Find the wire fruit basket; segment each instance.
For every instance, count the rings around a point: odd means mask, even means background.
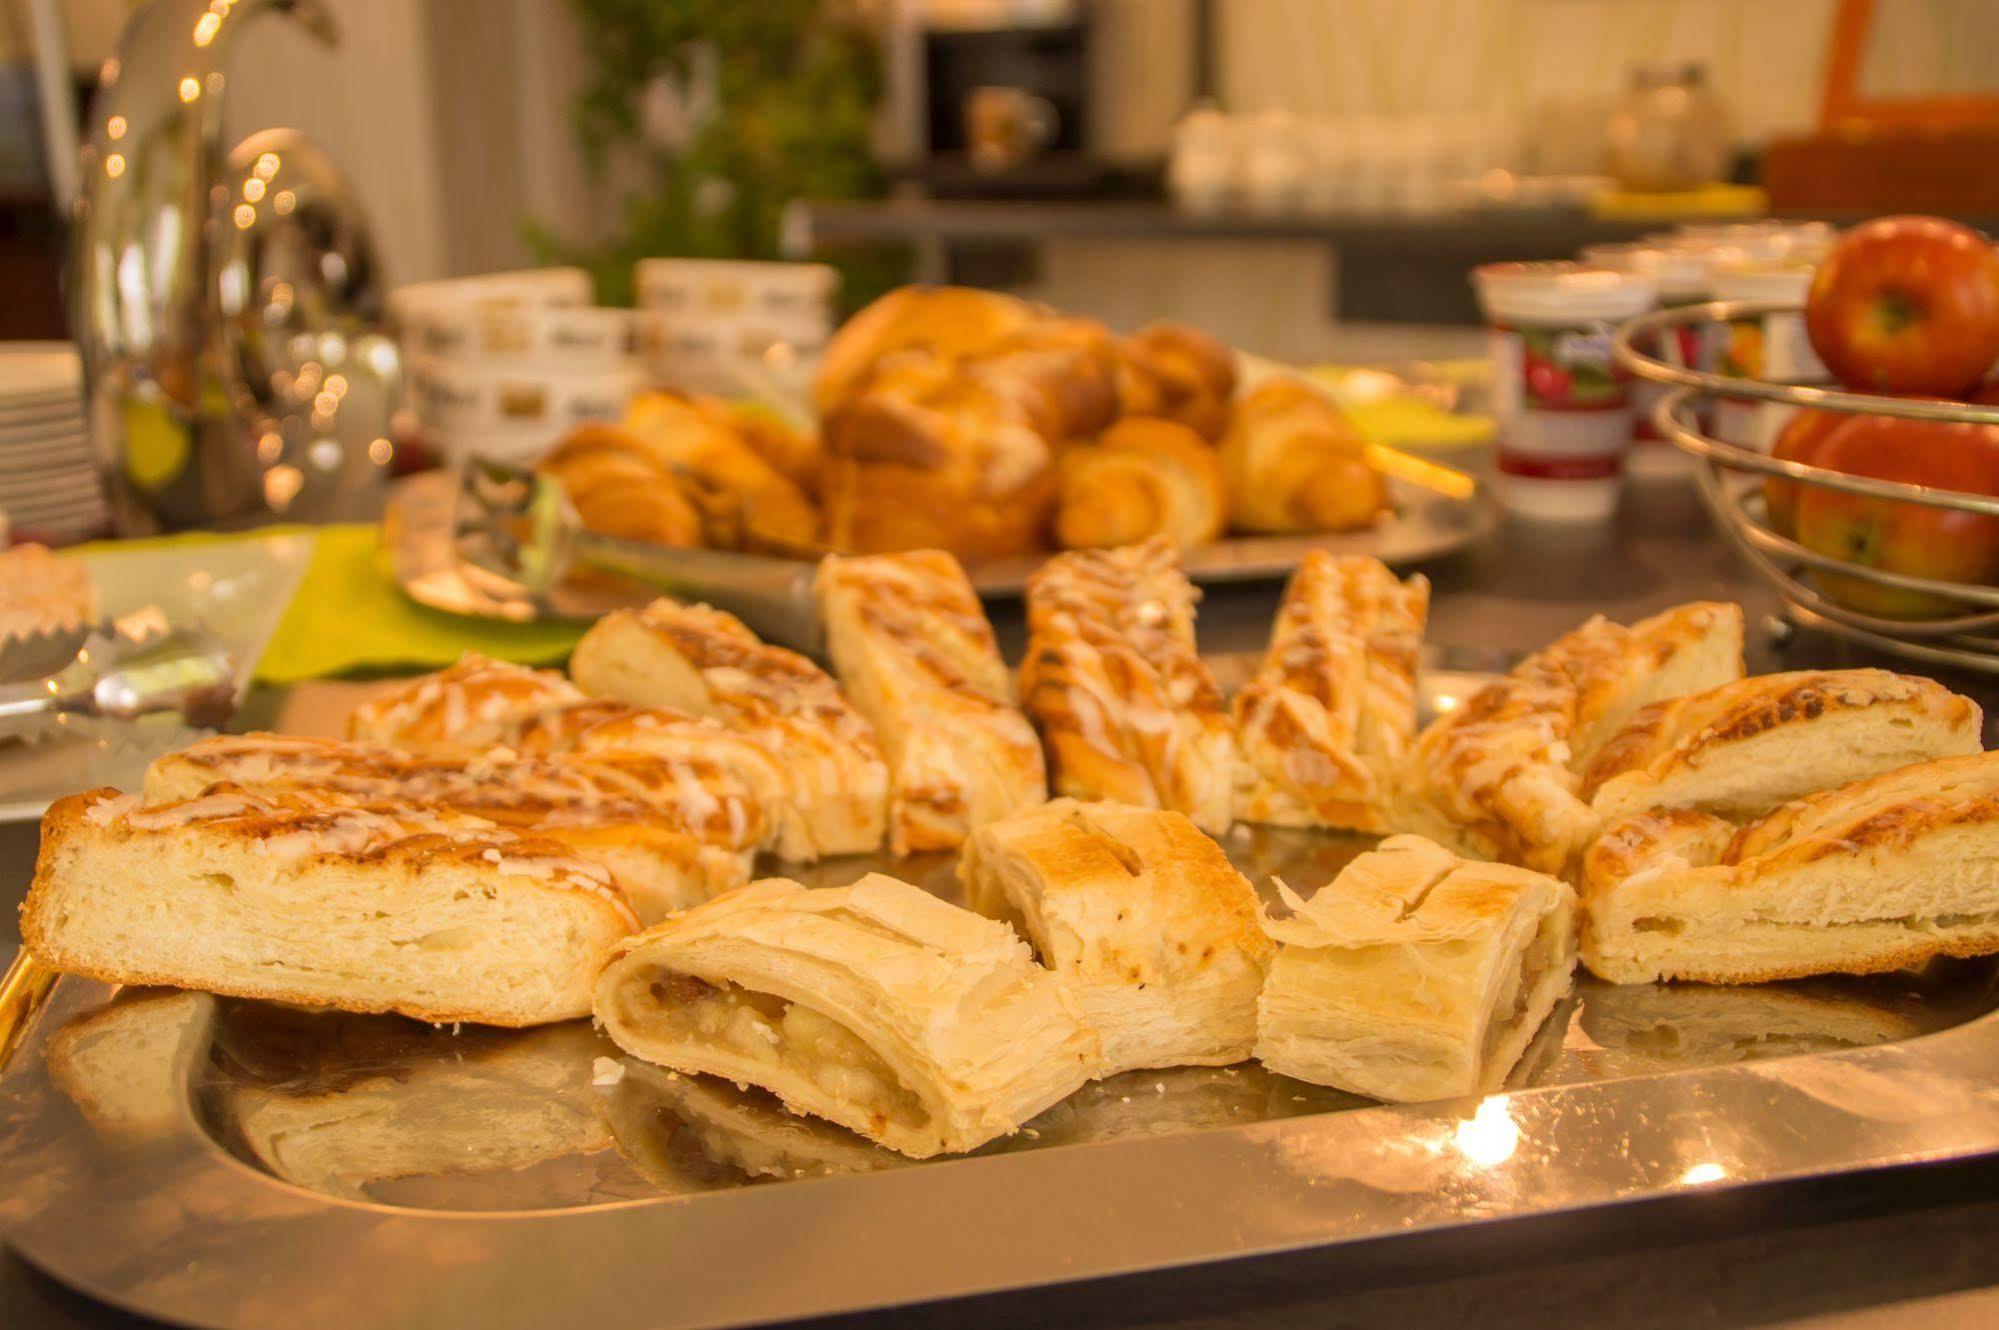
[[[1796,310],[1795,306],[1769,302],[1717,301],[1657,310],[1623,323],[1612,339],[1617,360],[1633,374],[1668,387],[1655,406],[1652,419],[1660,434],[1696,459],[1695,478],[1703,501],[1736,549],[1779,590],[1791,622],[1921,662],[1999,674],[1999,586],[1942,581],[1859,564],[1808,548],[1772,527],[1761,481],[1772,477],[1876,499],[1893,500],[1999,518],[1999,497],[1846,474],[1765,454],[1703,434],[1694,408],[1700,399],[1744,399],[1852,414],[1882,415],[1917,420],[1999,425],[1999,407],[1878,395],[1725,376],[1668,362],[1640,348],[1664,344],[1665,335],[1677,329]],[[1959,607],[1945,617],[1910,619],[1880,617],[1837,602],[1809,579],[1815,573],[1830,573],[1898,591],[1927,593]]]

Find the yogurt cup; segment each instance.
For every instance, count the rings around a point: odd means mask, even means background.
[[[1785,303],[1795,308],[1729,320],[1721,329],[1715,368],[1724,377],[1757,379],[1786,384],[1822,383],[1831,377],[1811,346],[1801,311],[1815,269],[1810,261],[1783,260],[1775,262],[1741,262],[1720,266],[1714,277],[1716,299]],[[1783,404],[1722,397],[1714,405],[1715,434],[1724,441],[1766,453],[1796,408]]]
[[[1584,264],[1652,275],[1657,282],[1659,307],[1676,307],[1712,299],[1713,251],[1702,246],[1641,242],[1590,245],[1580,250],[1579,257]],[[1631,384],[1633,413],[1633,447],[1626,464],[1627,475],[1639,480],[1685,480],[1693,475],[1694,459],[1671,443],[1653,424],[1654,409],[1670,386],[1635,377]],[[1717,342],[1709,327],[1689,324],[1638,348],[1679,367],[1705,371],[1712,369]],[[1707,424],[1705,402],[1695,399],[1694,417],[1703,429]]]
[[[1473,270],[1474,287],[1489,325],[1494,372],[1494,405],[1499,427],[1496,491],[1503,506],[1524,517],[1560,521],[1604,521],[1614,513],[1633,423],[1629,376],[1613,359],[1610,340],[1614,325],[1653,308],[1659,291],[1656,278],[1648,273],[1557,262],[1490,264]]]

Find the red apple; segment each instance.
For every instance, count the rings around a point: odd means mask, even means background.
[[[1786,422],[1772,447],[1772,456],[1777,459],[1819,466],[1816,454],[1824,441],[1841,425],[1854,417],[1845,413],[1801,408]],[[1793,537],[1796,532],[1796,506],[1803,487],[1799,483],[1771,476],[1763,482],[1769,525],[1780,534]]]
[[[1941,580],[1987,585],[1999,578],[1999,517],[1845,493],[1820,486],[1802,486],[1795,507],[1796,539],[1807,548],[1857,565]],[[1984,495],[1999,495],[1999,426],[1917,421],[1878,416],[1858,416],[1839,425],[1815,448],[1812,463],[1842,473]],[[1852,608],[1890,618],[1934,618],[1963,612],[1962,603],[1927,593],[1901,590],[1834,573],[1814,572],[1814,578],[1827,595]]]
[[[1817,268],[1806,302],[1805,322],[1812,345],[1829,370],[1843,382],[1870,391],[1955,396],[1974,386],[1999,357],[1999,255],[1982,235],[1963,226],[1934,217],[1905,216],[1874,219],[1846,233]]]

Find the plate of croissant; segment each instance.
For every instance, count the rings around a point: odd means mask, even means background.
[[[557,440],[536,466],[563,484],[585,528],[628,539],[804,557],[943,549],[960,558],[983,595],[1018,594],[1041,559],[1057,549],[1110,548],[1165,535],[1180,551],[1187,574],[1198,582],[1282,576],[1312,549],[1376,557],[1394,567],[1441,557],[1473,541],[1492,524],[1491,509],[1466,476],[1369,442],[1324,388],[1185,325],[1157,322],[1122,337],[1100,323],[1002,293],[959,287],[905,286],[877,299],[845,324],[828,343],[805,401],[729,401],[664,389],[639,394],[619,421],[581,423]],[[407,537],[438,530],[437,523],[397,523]],[[452,480],[432,475],[419,483],[440,491]]]

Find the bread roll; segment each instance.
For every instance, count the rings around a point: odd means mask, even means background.
[[[1278,884],[1292,915],[1264,926],[1280,945],[1260,998],[1257,1059],[1280,1074],[1389,1101],[1417,1101],[1496,1091],[1572,984],[1576,955],[1576,894],[1555,878],[1516,867],[1465,860],[1418,836],[1395,836],[1351,864],[1307,902]]]
[[[1234,717],[1243,766],[1236,813],[1243,821],[1381,832],[1391,825],[1394,787],[1414,738],[1417,718],[1416,673],[1429,602],[1429,583],[1419,575],[1402,582],[1376,559],[1311,551],[1293,574],[1273,626],[1269,650],[1255,677],[1234,698]]]
[[[815,412],[823,421],[850,402],[861,382],[886,359],[916,351],[948,362],[987,348],[1038,317],[1035,308],[1027,302],[1000,293],[961,287],[904,286],[881,296],[841,326],[825,346],[812,397]]]
[[[1184,424],[1210,442],[1220,441],[1230,424],[1237,381],[1234,356],[1226,346],[1201,331],[1182,324],[1155,321],[1123,340],[1120,346],[1119,398],[1122,414],[1163,417]]]
[[[1029,640],[1021,668],[1022,704],[1043,735],[1053,790],[1077,799],[1106,800],[1183,812],[1205,831],[1220,835],[1233,823],[1237,754],[1223,697],[1194,642],[1195,590],[1181,572],[1170,541],[1157,537],[1143,544],[1110,550],[1073,552],[1054,557],[1030,578],[1027,593]]]
[[[851,699],[873,726],[888,762],[890,781],[889,839],[893,853],[956,849],[973,829],[1047,799],[1046,772],[1039,740],[1014,698],[1014,687],[976,594],[955,558],[936,550],[898,555],[824,559],[814,584],[832,658]]]
[[[1067,548],[1101,548],[1138,542],[1162,534],[1181,549],[1205,544],[1219,537],[1226,524],[1228,499],[1220,458],[1191,428],[1166,419],[1127,417],[1108,428],[1094,443],[1074,446],[1062,454],[1055,531],[1057,542]]]
[[[1594,835],[1599,823],[1582,796],[1582,775],[1607,741],[1643,706],[1728,683],[1742,676],[1743,612],[1734,604],[1696,603],[1659,614],[1626,628],[1597,616],[1549,646],[1432,723],[1419,737],[1405,767],[1395,802],[1394,825],[1436,839],[1464,854],[1515,863],[1546,872],[1566,872]]]
[[[970,837],[958,870],[971,908],[1014,925],[1049,967],[1068,982],[1102,1048],[1099,1077],[1139,1068],[1230,1064],[1247,1059],[1256,1038],[1256,1006],[1271,945],[1261,931],[1256,894],[1219,845],[1179,813],[1063,799],[981,827]]]
[[[608,946],[640,925],[606,870],[579,859],[557,841],[469,817],[415,812],[392,814],[302,794],[251,795],[221,787],[193,801],[149,807],[109,789],[61,799],[44,818],[42,848],[22,918],[24,943],[58,970],[119,984],[162,984],[251,998],[409,1015],[422,1020],[527,1027],[586,1015],[591,973]]]
[[[584,528],[601,534],[677,547],[696,547],[705,543],[702,512],[684,492],[672,470],[662,467],[651,452],[624,430],[594,421],[574,426],[535,467],[561,483]]]
[[[1712,814],[1686,810],[1639,815],[1606,831],[1584,859],[1582,958],[1593,973],[1615,984],[1683,980],[1711,983],[1756,983],[1828,973],[1870,974],[1911,967],[1938,956],[1977,956],[1999,951],[1999,856],[1992,852],[1999,825],[1999,753],[1980,753],[1923,763],[1814,794],[1740,830]]]
[[[1653,704],[1637,713],[1589,766],[1581,791],[1606,824],[1641,812],[1674,807],[1697,808],[1735,820],[1758,817],[1797,797],[1923,761],[1980,751],[1983,714],[1977,705],[1931,680],[1873,669],[1781,673],[1742,679],[1705,692]]]
[[[882,841],[888,801],[888,772],[872,730],[825,672],[800,654],[765,644],[731,615],[711,608],[659,600],[640,611],[620,611],[602,618],[581,640],[571,658],[572,676],[590,692],[633,704],[709,716],[765,750],[784,774],[783,796],[769,809],[779,823],[776,847],[783,857],[803,860],[872,849]]]
[[[1294,379],[1269,379],[1239,399],[1220,447],[1231,499],[1230,522],[1238,530],[1262,534],[1344,530],[1367,526],[1389,507],[1385,480],[1365,461],[1364,441],[1350,421],[1324,394]]]

